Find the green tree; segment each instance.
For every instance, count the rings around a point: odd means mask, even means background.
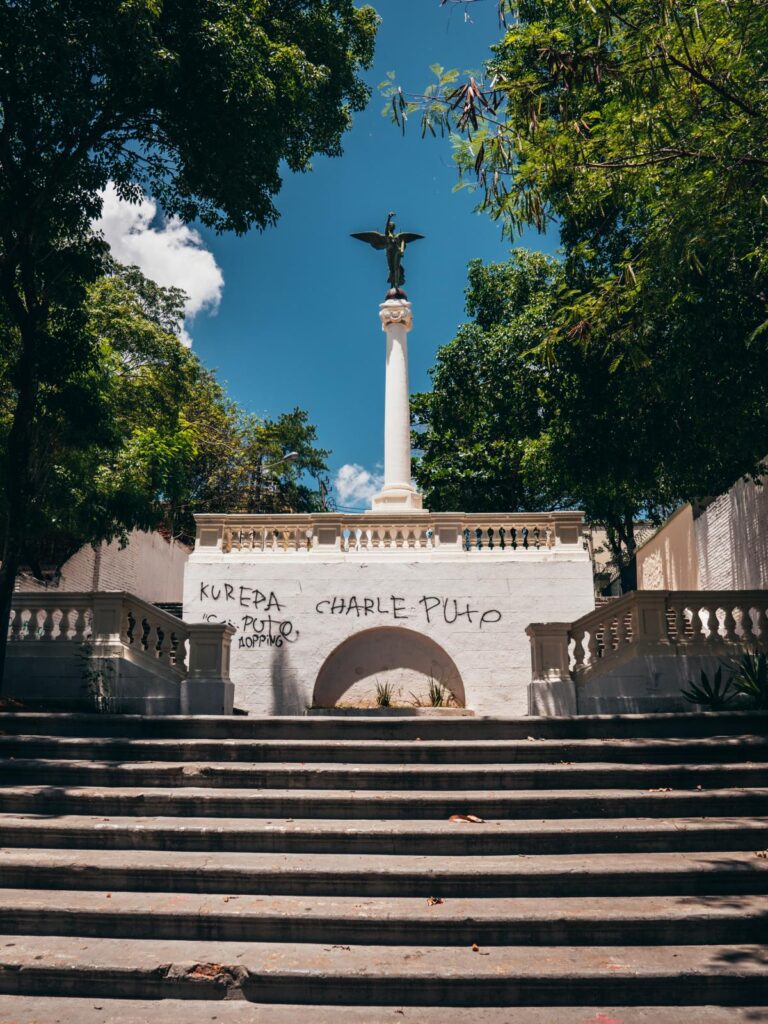
[[[1,0],[0,5],[0,311],[5,379],[10,395],[3,406],[7,433],[0,499],[0,669],[3,661],[12,588],[23,550],[37,520],[42,404],[49,392],[69,391],[70,382],[91,365],[94,338],[87,324],[86,289],[105,272],[105,245],[91,233],[91,222],[100,212],[102,189],[112,180],[122,198],[137,199],[144,190],[155,196],[164,211],[221,230],[241,231],[274,223],[281,161],[294,171],[306,170],[313,153],[336,155],[353,111],[364,107],[368,91],[357,73],[371,61],[377,16],[369,6],[357,10],[350,0],[133,0]]]
[[[460,327],[456,338],[438,350],[435,367],[430,371],[433,390],[412,396],[413,442],[420,454],[413,471],[429,508],[442,511],[461,510],[474,512],[515,511],[545,508],[560,496],[547,497],[537,488],[532,491],[521,470],[528,440],[541,430],[540,360],[525,354],[550,329],[553,312],[553,278],[557,266],[542,255],[520,251],[510,263],[484,266],[479,259],[470,262],[466,309],[473,321]]]
[[[316,428],[309,422],[307,412],[297,408],[274,419],[263,418],[247,413],[230,400],[212,374],[205,372],[184,410],[195,427],[196,452],[187,477],[184,496],[169,516],[169,528],[184,539],[191,540],[195,536],[194,514],[207,512],[226,513],[274,513],[320,511],[323,507],[322,481],[327,471],[327,450],[316,447]]]
[[[315,446],[316,432],[305,411],[297,408],[274,419],[261,419],[246,412],[229,399],[214,375],[179,341],[185,295],[177,289],[160,288],[135,269],[116,266],[88,289],[86,328],[93,341],[89,362],[41,393],[36,428],[35,501],[30,531],[24,538],[22,561],[39,578],[44,578],[42,565],[58,567],[83,544],[118,538],[124,542],[131,528],[163,529],[187,541],[195,538],[194,513],[311,511],[321,507],[320,490],[310,484],[325,472],[328,452]],[[0,447],[7,442],[11,399],[7,398]]]
[[[623,424],[634,420],[648,450],[632,455],[635,476],[627,481],[646,508],[662,508],[679,498],[718,494],[740,476],[758,474],[765,456],[766,230],[768,157],[765,151],[768,102],[763,82],[768,31],[768,10],[756,0],[723,5],[715,0],[598,0],[578,5],[567,0],[502,0],[507,23],[482,75],[464,77],[435,66],[436,82],[420,95],[401,92],[392,75],[383,86],[395,122],[421,115],[422,130],[450,132],[462,185],[478,190],[481,208],[499,221],[510,237],[527,225],[560,233],[563,257],[562,279],[549,331],[538,340],[543,358],[569,370],[574,362],[580,389],[560,416],[536,450],[541,464],[546,456],[558,490],[575,491],[569,434],[602,422],[591,453],[606,449],[604,467],[614,466],[611,449],[634,450]],[[634,544],[628,523],[619,539],[626,563]],[[613,481],[606,481],[596,463],[591,485],[610,492]]]
[[[20,539],[20,560],[42,578],[42,564],[59,565],[84,543],[124,537],[134,527],[150,528],[159,522],[167,496],[182,484],[195,455],[195,430],[184,415],[184,402],[198,375],[197,360],[180,342],[176,332],[183,316],[183,295],[175,290],[162,289],[144,279],[136,269],[117,268],[90,286],[86,296],[84,330],[90,340],[83,359],[40,387],[34,426],[34,459],[30,478],[33,497],[28,513],[28,528]],[[6,395],[0,450],[5,454],[11,432],[13,393],[9,390]]]
[[[559,314],[565,271],[560,262],[518,249],[507,264],[484,266],[475,260],[470,266],[467,308],[474,322],[461,328],[457,338],[438,352],[432,392],[414,396],[415,442],[423,451],[414,471],[431,507],[442,510],[461,508],[467,511],[582,508],[590,522],[606,527],[610,551],[626,590],[634,586],[635,522],[639,517],[658,522],[680,502],[720,492],[743,472],[743,463],[760,464],[762,440],[768,431],[768,355],[762,345],[742,345],[736,359],[728,348],[737,341],[725,336],[685,348],[658,337],[649,358],[636,365],[627,359],[615,363],[612,353],[595,345],[563,345],[553,361],[543,343]],[[716,389],[729,414],[715,417],[703,382]]]

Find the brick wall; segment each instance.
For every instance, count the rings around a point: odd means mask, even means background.
[[[98,590],[107,591],[126,590],[150,602],[178,602],[182,601],[184,568],[191,550],[184,545],[166,540],[160,533],[135,531],[130,534],[128,545],[122,549],[117,541],[108,544],[104,543],[96,550],[88,544],[83,547],[64,564],[60,581],[57,588],[62,591],[83,591]],[[34,591],[45,589],[42,585],[24,576],[17,581],[17,589]]]
[[[768,486],[755,484],[749,481],[740,481],[709,505],[693,522],[701,589],[768,589]]]

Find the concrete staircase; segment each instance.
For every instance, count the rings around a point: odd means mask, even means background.
[[[381,718],[151,718],[20,714],[0,716],[0,1024],[143,1024],[161,1014],[165,1024],[420,1022],[424,1024],[639,1024],[768,1022],[768,717],[738,714],[565,719]],[[451,821],[453,815],[476,815],[483,822]]]

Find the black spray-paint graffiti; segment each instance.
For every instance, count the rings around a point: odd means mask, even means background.
[[[242,608],[249,608],[260,613],[260,616],[247,614],[241,616],[239,630],[238,647],[242,649],[251,649],[265,647],[281,647],[287,643],[295,643],[300,634],[291,620],[275,618],[270,614],[271,610],[282,611],[284,607],[271,589],[267,594],[255,587],[237,586],[226,583],[219,586],[209,583],[200,583],[200,600],[232,602]],[[217,620],[214,612],[204,617],[206,621]]]
[[[373,597],[352,595],[331,597],[317,602],[315,612],[319,615],[352,616],[357,618],[372,616],[387,617],[394,621],[412,620],[418,617],[428,625],[439,623],[450,625],[465,623],[481,629],[485,626],[498,624],[502,619],[502,612],[494,608],[480,609],[472,606],[468,600],[427,595],[420,597],[412,612],[405,597],[395,595]],[[285,607],[273,590],[263,591],[256,587],[228,584],[200,583],[200,600],[208,602],[226,602],[251,611],[240,616],[239,624],[221,617],[214,611],[203,615],[205,621],[226,621],[238,628],[237,646],[242,649],[260,649],[264,647],[280,647],[297,642],[300,634],[291,619],[277,616],[271,612],[283,612]]]
[[[405,598],[396,596],[385,598],[358,597],[359,596],[337,596],[317,602],[316,608],[317,614],[362,617],[373,615],[390,615],[395,620],[407,620],[413,617],[407,610]],[[463,619],[470,624],[477,624],[481,630],[484,625],[495,624],[501,621],[502,613],[497,609],[488,609],[481,611],[458,599],[424,595],[418,602],[423,608],[427,624],[439,621],[451,625]]]

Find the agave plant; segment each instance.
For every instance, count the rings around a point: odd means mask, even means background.
[[[765,651],[749,650],[731,664],[732,675],[731,682],[737,694],[742,695],[748,698],[753,708],[759,710],[768,710],[768,655]]]
[[[732,680],[730,676],[723,683],[723,666],[717,668],[711,682],[708,675],[703,669],[700,673],[700,684],[696,685],[693,681],[688,680],[689,690],[682,690],[682,696],[691,703],[700,705],[714,711],[721,710],[732,704],[737,694],[732,684]]]

